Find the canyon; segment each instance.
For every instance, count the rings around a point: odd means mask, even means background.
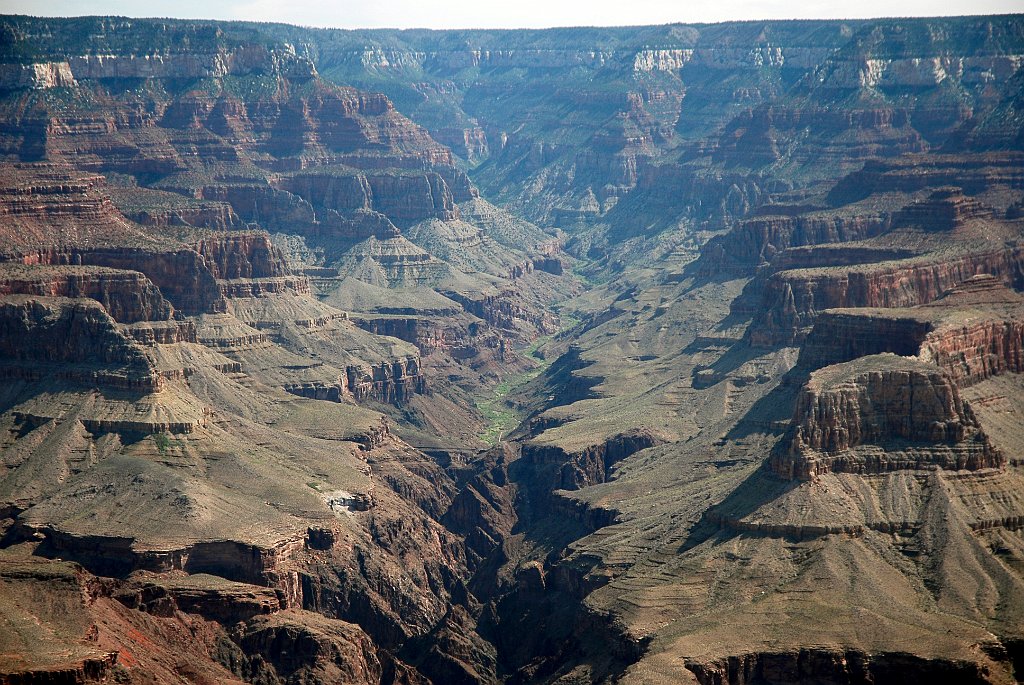
[[[1024,675],[1024,17],[1008,15],[533,30],[343,30],[204,20],[0,17],[0,683],[260,683],[264,685],[482,683],[1014,683]]]

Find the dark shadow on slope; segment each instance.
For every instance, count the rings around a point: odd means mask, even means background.
[[[703,389],[711,387],[725,380],[731,374],[748,362],[764,355],[764,350],[755,350],[742,340],[733,343],[729,349],[710,365],[694,367],[692,374],[692,384],[695,389]],[[687,354],[694,354],[708,350],[708,339],[712,337],[706,334],[694,340],[683,352]]]
[[[773,473],[766,460],[760,467],[726,497],[723,501],[711,506],[704,514],[680,546],[678,552],[683,553],[717,536],[719,542],[723,542],[741,535],[750,535],[749,531],[732,530],[724,525],[728,521],[740,520],[756,511],[768,503],[783,496],[800,485],[799,481],[784,479]]]
[[[558,425],[558,421],[539,416],[544,412],[555,407],[566,406],[585,399],[593,399],[600,396],[592,389],[606,380],[601,376],[588,376],[576,373],[593,365],[593,361],[582,359],[580,347],[573,345],[554,361],[544,374],[533,380],[519,394],[529,399],[519,401],[519,409],[526,416],[513,433],[514,436],[536,435],[544,430]]]
[[[803,370],[787,372],[777,387],[754,403],[744,416],[740,419],[726,435],[724,440],[740,440],[756,433],[782,434],[787,430],[791,421],[797,396],[805,378]]]

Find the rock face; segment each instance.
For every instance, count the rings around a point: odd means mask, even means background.
[[[637,430],[626,434],[617,435],[599,444],[568,454],[561,448],[528,443],[523,446],[523,461],[539,469],[550,471],[555,481],[551,484],[553,489],[565,489],[572,490],[607,481],[615,464],[638,451],[660,444],[663,440],[650,432]]]
[[[762,308],[752,324],[748,337],[752,345],[765,346],[793,344],[803,339],[818,313],[826,309],[848,307],[904,307],[931,302],[946,291],[978,274],[990,274],[1007,285],[1018,287],[1024,256],[1024,248],[1015,246],[993,251],[940,258],[907,260],[859,267],[855,270],[833,269],[803,269],[779,272],[769,278],[763,291]]]
[[[802,346],[798,366],[812,370],[862,357],[886,352],[905,357],[918,355],[922,344],[933,330],[933,323],[926,318],[916,318],[910,315],[898,316],[886,316],[884,311],[874,310],[877,314],[873,316],[867,312],[854,309],[822,311]]]
[[[272,245],[268,236],[263,233],[246,233],[225,233],[200,240],[195,246],[196,252],[204,259],[206,266],[216,279],[245,279],[270,278],[291,275],[280,250]]]
[[[484,294],[481,298],[452,291],[443,291],[446,296],[462,305],[466,311],[477,316],[498,329],[515,330],[517,327],[516,320],[529,322],[544,334],[554,330],[553,321],[548,313],[535,311],[524,306],[512,292],[504,292],[496,294]]]
[[[305,199],[314,206],[341,213],[363,210],[377,211],[403,225],[431,218],[450,220],[460,218],[455,202],[468,200],[471,196],[465,195],[457,198],[440,174],[431,172],[423,175],[368,174],[353,176],[310,174],[295,174],[282,184],[286,190]]]
[[[55,247],[84,247],[112,244],[151,243],[155,241],[125,219],[105,192],[105,178],[94,174],[77,173],[64,165],[27,164],[23,165],[6,165],[3,170],[3,181],[0,185],[0,215],[4,218],[0,236],[3,240],[1,251],[6,254],[15,253],[26,254],[35,249]]]
[[[124,590],[117,594],[117,599],[126,606],[151,614],[164,615],[176,613],[197,614],[209,619],[229,624],[250,619],[257,616],[275,613],[282,609],[279,597],[272,589],[243,584],[211,583],[215,587],[203,587],[200,583],[206,574],[197,574],[193,582],[160,584],[150,583]]]
[[[868,238],[883,232],[888,226],[887,218],[878,216],[835,217],[825,214],[821,216],[809,215],[792,216],[772,215],[743,221],[726,236],[712,240],[703,248],[699,264],[701,272],[706,275],[719,274],[724,269],[739,273],[769,262],[780,252],[789,248],[811,245],[848,242]]]
[[[20,89],[24,88],[43,89],[72,86],[75,82],[69,62],[46,62],[29,64],[3,64],[0,68],[0,88],[7,89]]]
[[[809,649],[796,652],[750,654],[723,662],[707,663],[688,663],[687,667],[701,685],[766,681],[771,682],[797,681],[806,679],[837,680],[853,683],[867,683],[889,678],[901,678],[901,674],[912,673],[936,682],[982,683],[987,681],[986,675],[974,664],[966,662],[924,659],[903,653],[869,655],[853,652],[833,652],[825,650]]]
[[[920,227],[928,231],[949,231],[964,225],[972,220],[992,217],[992,211],[973,198],[965,196],[959,186],[934,190],[927,199],[909,205],[895,215],[894,222],[895,226],[907,225]]]
[[[340,621],[319,620],[315,625],[280,615],[253,621],[241,628],[236,639],[245,654],[266,655],[266,658],[254,658],[242,667],[239,674],[247,680],[281,683],[288,682],[324,682],[334,680],[338,682],[381,683],[400,681],[401,675],[395,674],[396,664],[389,654],[376,651],[371,639],[356,626]]]
[[[462,337],[462,331],[439,324],[430,317],[415,317],[405,318],[393,316],[375,318],[361,315],[355,322],[363,329],[375,334],[393,337],[415,344],[424,354],[434,350],[450,350]]]
[[[134,271],[117,270],[98,267],[65,266],[40,268],[34,267],[25,268],[14,264],[1,264],[0,269],[0,295],[20,294],[70,298],[88,298],[100,302],[112,318],[121,323],[134,323],[144,321],[167,321],[171,316],[174,308],[163,298],[159,289],[141,273]]]
[[[139,347],[123,334],[101,305],[91,301],[21,295],[8,295],[0,299],[0,355],[4,360],[4,373],[9,378],[40,378],[51,374],[65,377],[72,381],[146,392],[159,391],[163,381]],[[25,340],[31,340],[33,345],[24,345]]]
[[[146,55],[129,55],[103,54],[74,56],[66,61],[20,65],[6,65],[0,81],[0,88],[14,89],[27,87],[41,89],[73,86],[78,79],[206,78],[283,71],[293,78],[310,78],[317,72],[310,61],[296,56],[293,52],[270,50],[262,46],[251,45],[240,49],[220,51],[208,54]]]
[[[1024,324],[1019,319],[1011,321],[990,320],[958,327],[949,326],[927,338],[922,347],[921,357],[945,370],[961,385],[968,385],[1005,372],[1024,373]]]
[[[953,379],[933,366],[884,353],[829,367],[813,373],[798,398],[786,453],[772,457],[772,468],[782,476],[806,480],[830,472],[879,473],[900,469],[919,469],[930,464],[952,470],[997,468],[1005,464],[1005,457],[994,448],[982,432],[972,410],[965,404]]]
[[[141,570],[161,572],[173,570],[186,570],[192,574],[209,574],[237,582],[272,588],[280,591],[277,597],[280,607],[264,602],[266,609],[257,613],[267,613],[273,609],[301,605],[301,593],[292,574],[280,571],[282,564],[303,545],[299,540],[273,547],[263,548],[232,541],[218,541],[198,543],[177,549],[153,551],[132,549],[132,538],[109,538],[102,536],[82,536],[44,527],[42,533],[46,539],[43,551],[47,554],[73,559],[95,573],[110,576],[122,576]],[[240,611],[244,612],[252,610],[241,606]]]
[[[411,357],[370,366],[347,366],[345,372],[333,383],[315,382],[289,383],[284,386],[288,392],[303,397],[339,402],[348,395],[359,401],[370,399],[383,403],[405,404],[413,395],[426,392],[426,382],[419,368],[419,359]]]
[[[979,275],[950,290],[941,298],[927,305],[906,309],[829,310],[820,315],[802,347],[798,366],[813,369],[887,351],[902,356],[915,356],[942,369],[962,388],[998,374],[1009,372],[1020,373],[1022,352],[1020,314],[1024,299],[989,275]]]
[[[98,248],[94,250],[47,251],[39,254],[31,263],[51,266],[69,264],[82,264],[122,270],[134,270],[143,273],[177,309],[186,314],[223,311],[225,306],[215,277],[199,254],[193,250],[185,249],[163,252],[132,248]]]
[[[178,227],[194,227],[219,231],[243,229],[244,224],[228,203],[209,201],[199,201],[174,193],[133,186],[124,188],[107,186],[106,191],[124,216],[135,223],[169,232]]]
[[[395,234],[386,217],[368,232],[365,213],[376,209],[402,225],[428,218],[457,218],[455,203],[477,195],[464,172],[456,168],[450,151],[431,139],[425,131],[398,114],[385,95],[336,86],[320,79],[309,60],[285,45],[270,48],[265,41],[241,38],[225,41],[203,36],[181,37],[192,44],[218,46],[210,52],[180,52],[181,45],[169,45],[165,54],[134,53],[111,41],[108,53],[68,57],[73,79],[67,86],[88,100],[110,80],[133,78],[168,84],[161,97],[144,105],[123,94],[95,107],[84,105],[58,111],[39,99],[20,113],[8,112],[21,123],[16,140],[3,141],[13,156],[29,161],[44,159],[83,169],[145,177],[146,187],[133,195],[131,185],[114,193],[127,215],[148,226],[200,225],[211,228],[235,227],[240,219],[274,229],[286,226],[295,233],[359,236]],[[234,92],[231,85],[234,79],[264,79],[266,87]],[[215,91],[180,90],[182,79],[207,79]],[[165,26],[155,30],[163,39],[190,29]],[[134,30],[128,25],[108,30],[107,36]],[[252,165],[253,156],[262,159],[263,171]],[[58,42],[54,50],[72,49]],[[166,191],[179,195],[177,203]]]
[[[90,216],[98,235],[110,236],[107,245],[90,246],[90,239],[77,235],[80,246],[42,243],[56,238],[47,232],[40,232],[39,242],[21,247],[15,241],[10,247],[17,249],[2,268],[4,275],[0,293],[90,298],[100,303],[109,315],[124,324],[168,321],[174,313],[187,316],[226,313],[230,302],[243,299],[304,296],[311,299],[308,279],[292,275],[283,255],[265,233],[252,231],[206,232],[184,244],[177,240],[138,247],[131,231],[119,231],[132,225],[106,200],[95,201],[106,210]],[[416,357],[402,357],[385,361],[373,357],[367,362],[345,364],[331,383],[305,381],[284,383],[284,387],[300,396],[340,401],[343,397],[401,404],[426,387]],[[176,325],[134,327],[127,335],[147,345],[196,341],[195,329]],[[46,209],[66,200],[73,208],[75,200],[61,184],[51,193],[53,180],[48,178],[27,188],[44,188],[39,203]],[[315,313],[309,318],[304,313],[288,324],[314,329],[324,326]],[[78,196],[88,198],[90,193],[102,196],[102,186],[87,181]],[[116,381],[134,387],[141,383],[152,390],[159,387],[160,377],[147,381]],[[61,215],[48,210],[36,214],[40,222],[53,221]],[[34,178],[40,174],[39,168],[30,168]],[[82,216],[81,212],[70,210],[73,216]],[[259,342],[250,334],[250,343]]]
[[[272,246],[265,233],[233,233],[203,238],[193,245],[173,250],[155,250],[130,247],[39,251],[22,259],[25,264],[46,266],[57,269],[64,265],[88,265],[120,270],[141,272],[185,315],[225,312],[224,289],[231,290],[230,286],[224,286],[217,281],[265,279],[279,278],[290,274],[279,251]],[[294,288],[308,292],[308,286],[300,277],[292,282]],[[263,289],[274,288],[272,280]]]
[[[829,191],[828,198],[832,204],[839,205],[857,201],[875,193],[896,191],[911,192],[927,190],[941,186],[956,186],[971,194],[979,194],[987,188],[1001,185],[1018,189],[1024,186],[1024,176],[1021,172],[1021,157],[1019,151],[997,151],[981,154],[950,155],[933,154],[916,156],[912,155],[890,160],[872,160],[865,163],[862,169],[844,177]]]

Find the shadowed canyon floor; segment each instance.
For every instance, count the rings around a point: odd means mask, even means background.
[[[1024,676],[1024,17],[1010,16],[505,31],[345,31],[202,21],[0,16],[0,683],[257,683],[261,685],[481,683],[676,683],[723,684],[1014,683]]]

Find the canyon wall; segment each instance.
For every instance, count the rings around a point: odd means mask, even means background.
[[[37,379],[52,375],[88,385],[96,384],[144,392],[154,392],[161,389],[163,381],[141,349],[122,333],[101,305],[92,301],[22,295],[7,295],[0,299],[0,352],[5,360],[4,373],[9,378]],[[25,340],[32,340],[32,345],[24,345]]]
[[[948,290],[978,274],[991,274],[1007,285],[1019,288],[1024,286],[1021,280],[1024,269],[1024,248],[1015,246],[993,251],[868,265],[848,270],[843,269],[797,270],[779,272],[767,279],[762,296],[762,307],[752,323],[747,337],[754,346],[792,345],[802,340],[819,312],[826,309],[849,307],[904,307],[931,302]]]
[[[901,469],[919,469],[932,464],[951,470],[997,468],[1005,464],[1005,456],[995,449],[981,430],[973,411],[963,400],[953,379],[932,365],[899,357],[886,353],[828,367],[813,373],[798,398],[786,450],[773,455],[771,465],[776,472],[786,477],[806,480],[827,472],[879,473]]]

